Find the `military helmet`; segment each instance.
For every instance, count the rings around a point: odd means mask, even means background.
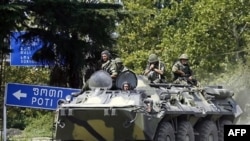
[[[122,58],[116,58],[115,61],[117,63],[122,63],[124,62],[120,59]]]
[[[179,59],[183,59],[188,60],[189,59],[187,54],[182,54],[179,58]]]
[[[148,62],[151,63],[159,61],[158,56],[155,54],[151,54],[149,57]]]
[[[109,58],[111,56],[110,52],[107,50],[105,50],[101,52],[101,55],[106,54]]]
[[[130,88],[130,83],[128,81],[124,81],[122,84],[123,87],[126,83]]]

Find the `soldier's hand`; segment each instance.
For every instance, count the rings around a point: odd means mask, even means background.
[[[153,70],[154,68],[154,64],[151,64],[150,66],[150,70]]]
[[[179,71],[181,72],[181,76],[185,76],[186,75],[183,71]]]

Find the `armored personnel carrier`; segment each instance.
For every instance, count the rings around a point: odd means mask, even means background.
[[[242,111],[233,98],[233,92],[220,86],[215,86],[199,87],[183,84],[162,83],[158,84],[148,82],[144,76],[136,75],[130,71],[126,71],[120,74],[116,81],[116,90],[111,90],[112,84],[112,80],[109,74],[104,71],[97,71],[89,78],[89,87],[91,88],[76,96],[71,95],[61,102],[56,110],[55,129],[55,136],[56,140],[73,140],[96,141],[152,140],[157,141],[176,141],[224,141],[224,131],[223,126],[226,124],[234,124],[237,118],[241,115]],[[123,82],[127,81],[130,85],[130,90],[123,90]]]

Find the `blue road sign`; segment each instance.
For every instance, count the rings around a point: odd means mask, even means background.
[[[38,66],[45,65],[40,62],[35,62],[37,61],[32,60],[32,57],[35,52],[36,51],[42,47],[42,42],[40,39],[36,38],[30,43],[28,43],[24,44],[22,39],[18,37],[26,33],[24,32],[12,32],[12,35],[10,39],[10,49],[14,50],[12,51],[14,52],[10,53],[10,65],[15,66]]]
[[[66,96],[71,94],[73,92],[80,92],[80,89],[76,89],[59,87],[42,86],[38,85],[33,85],[14,83],[8,83],[6,87],[6,92],[5,90],[6,98],[6,105],[12,106],[23,107],[34,108],[43,109],[54,110],[57,108],[57,104],[59,99],[65,99]]]

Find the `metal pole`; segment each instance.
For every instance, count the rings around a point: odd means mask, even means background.
[[[51,112],[53,113],[52,120],[52,128],[51,141],[55,140],[54,139],[54,133],[53,135],[54,131],[54,115],[55,115],[53,111]]]
[[[4,129],[3,127],[3,133],[4,141],[8,140],[7,139],[6,134],[6,123],[7,119],[5,118],[7,118],[6,113],[6,106],[4,102],[3,116],[4,115],[3,125]]]
[[[3,137],[2,139],[3,129],[3,125],[2,127],[3,123],[3,119],[1,117],[0,123],[1,121],[1,130],[0,128],[1,134],[1,141],[2,141]]]
[[[7,89],[7,85],[5,88],[4,100],[3,111],[3,133],[4,141],[8,140],[7,139],[6,134],[6,128],[7,124],[6,123],[7,119],[6,110],[7,112],[6,107],[6,103]]]

